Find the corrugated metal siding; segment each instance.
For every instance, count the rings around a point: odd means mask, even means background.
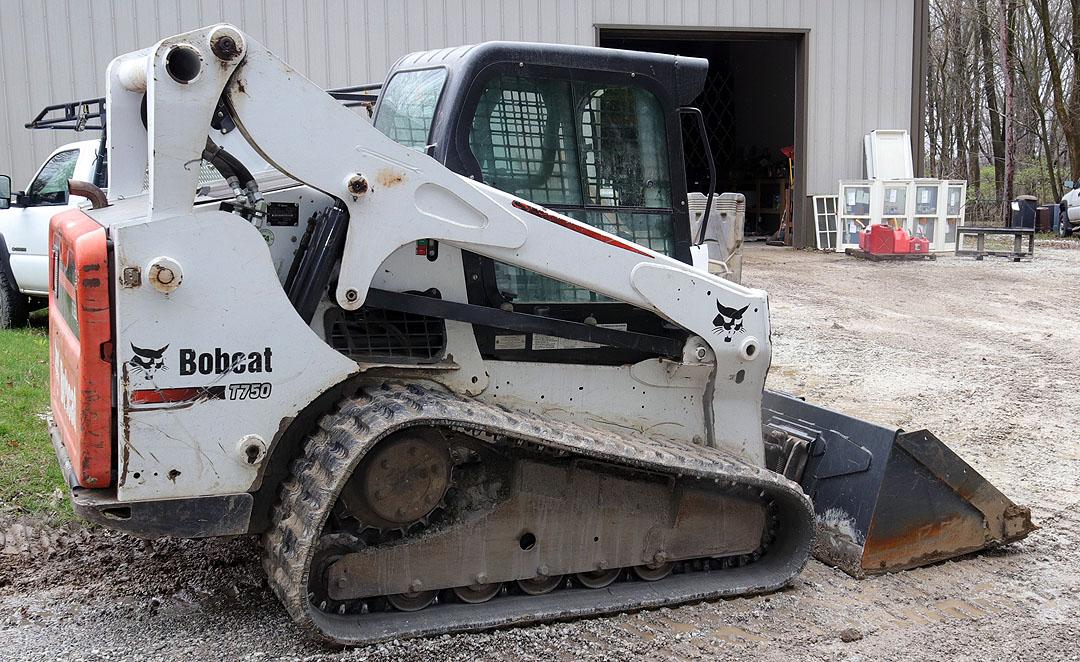
[[[380,80],[392,62],[409,51],[498,39],[595,45],[597,26],[662,26],[667,27],[808,30],[807,194],[834,192],[838,178],[862,176],[861,136],[874,128],[911,128],[914,0],[559,0],[311,0],[306,2],[277,0],[158,0],[4,0],[4,27],[0,47],[0,138],[9,148],[0,154],[0,172],[12,173],[15,187],[20,189],[43,158],[58,145],[75,138],[70,134],[23,130],[22,125],[45,104],[103,95],[102,81],[107,64],[115,55],[151,45],[159,38],[220,21],[232,22],[249,33],[319,84],[333,86]]]

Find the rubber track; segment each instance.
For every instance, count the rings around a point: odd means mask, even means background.
[[[813,538],[813,506],[797,485],[770,471],[748,466],[713,448],[667,440],[626,437],[606,430],[549,420],[531,412],[496,406],[457,396],[435,387],[389,383],[364,390],[340,403],[336,412],[321,418],[318,429],[306,440],[303,455],[294,461],[290,477],[283,483],[280,500],[273,510],[272,526],[264,538],[263,564],[271,586],[297,624],[312,637],[337,645],[352,645],[585,616],[776,590],[790,582],[806,564]],[[420,425],[446,426],[467,432],[493,435],[538,444],[555,451],[633,467],[715,482],[723,490],[744,486],[762,489],[762,498],[772,502],[779,520],[775,539],[761,559],[741,568],[674,575],[658,582],[621,582],[604,589],[561,589],[545,595],[501,597],[479,605],[437,605],[421,611],[339,615],[320,612],[307,599],[308,572],[315,546],[338,495],[364,454],[379,440],[401,429]]]

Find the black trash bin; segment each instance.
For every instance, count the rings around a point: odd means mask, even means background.
[[[1057,227],[1059,206],[1055,203],[1038,207],[1036,223],[1036,232],[1057,232]]]
[[[1012,206],[1011,227],[1018,228],[1035,228],[1038,201],[1036,196],[1026,195],[1016,197],[1012,202]]]

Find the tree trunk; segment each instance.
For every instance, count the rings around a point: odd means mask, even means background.
[[[938,132],[938,104],[939,96],[937,88],[936,66],[931,56],[928,69],[927,80],[926,130],[927,134],[927,171],[932,174],[938,173],[938,151],[940,147],[940,140]]]
[[[1039,20],[1046,54],[1048,71],[1056,118],[1064,136],[1069,162],[1071,177],[1074,181],[1080,178],[1080,100],[1080,87],[1074,81],[1066,96],[1062,64],[1055,45],[1057,35],[1064,32],[1067,27],[1071,27],[1070,37],[1072,66],[1075,75],[1080,64],[1080,0],[1072,0],[1071,22],[1069,26],[1052,24],[1048,0],[1034,0],[1034,7]]]
[[[1054,149],[1056,133],[1048,117],[1047,106],[1043,92],[1043,86],[1047,79],[1045,73],[1046,54],[1035,41],[1038,28],[1038,20],[1032,16],[1029,4],[1020,12],[1023,19],[1023,37],[1018,34],[1013,38],[1027,41],[1027,58],[1017,58],[1016,67],[1018,82],[1022,83],[1029,111],[1033,118],[1031,131],[1037,138],[1047,176],[1048,187],[1052,201],[1059,201],[1063,195],[1062,184],[1057,175],[1057,161]]]
[[[1005,145],[1001,113],[999,108],[995,81],[991,26],[992,18],[988,11],[986,0],[977,0],[977,18],[979,25],[979,39],[982,53],[983,67],[983,84],[988,112],[988,121],[990,126],[992,159],[995,172],[995,189],[997,197],[1001,198],[1004,194],[1004,175]]]
[[[1004,127],[1004,172],[1001,201],[1001,216],[1003,227],[1009,227],[1011,217],[1011,201],[1014,196],[1015,162],[1016,156],[1016,139],[1014,121],[1015,112],[1014,69],[1015,55],[1013,49],[1011,34],[1012,20],[1015,8],[1015,0],[999,0],[999,29],[1000,51],[1004,84],[1003,113]]]
[[[953,103],[952,113],[955,124],[953,135],[955,146],[955,157],[949,169],[949,178],[961,177],[967,166],[967,145],[965,119],[965,107],[970,101],[963,89],[963,82],[966,76],[967,65],[967,55],[963,37],[962,25],[958,15],[959,5],[952,18],[952,26],[950,37],[950,46],[954,53],[952,60],[950,81],[952,89]]]
[[[969,189],[977,194],[981,186],[981,173],[980,152],[982,131],[981,126],[981,104],[982,100],[979,87],[974,83],[971,87],[972,100],[967,109],[967,137],[969,141],[968,150],[969,161],[967,166],[969,185]]]

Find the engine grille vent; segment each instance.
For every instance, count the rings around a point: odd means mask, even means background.
[[[324,327],[327,341],[333,348],[351,359],[362,361],[382,360],[390,362],[425,363],[437,361],[443,355],[446,344],[446,329],[444,320],[416,314],[364,307],[356,311],[347,311],[340,308],[333,308],[327,311],[324,317]]]

